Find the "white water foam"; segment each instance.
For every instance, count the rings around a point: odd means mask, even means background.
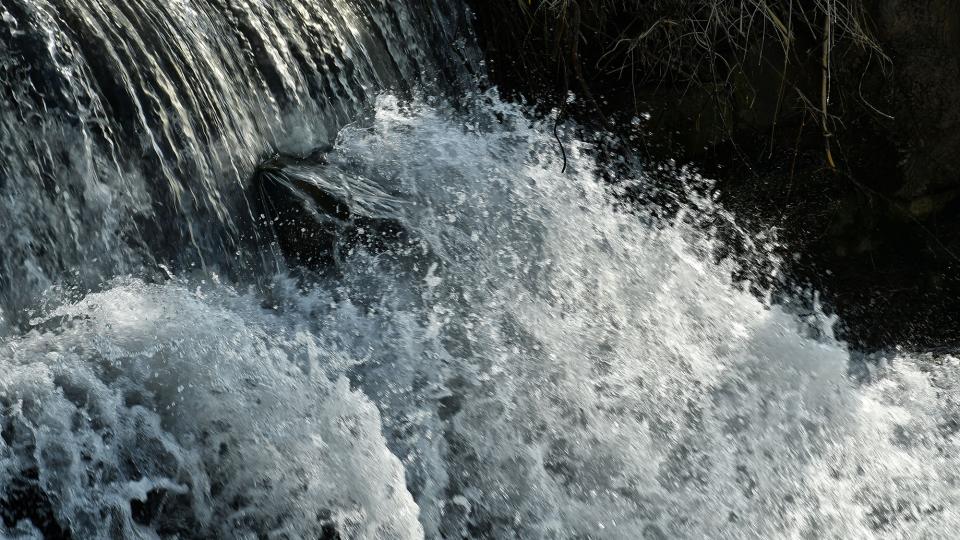
[[[31,333],[6,344],[0,370],[0,391],[4,407],[4,443],[0,450],[4,485],[34,468],[40,473],[34,482],[50,499],[58,522],[69,525],[75,538],[114,537],[149,537],[155,532],[185,536],[236,538],[255,533],[286,537],[321,537],[324,525],[334,526],[348,537],[416,538],[420,533],[416,507],[403,485],[404,469],[384,445],[377,408],[336,373],[342,360],[310,334],[288,326],[248,298],[223,289],[191,291],[174,284],[160,286],[128,280],[55,311],[41,325],[54,324],[55,330]],[[130,502],[147,503],[150,492],[155,491],[145,518],[135,519]]]
[[[425,100],[406,105],[384,96],[370,120],[345,129],[326,167],[288,171],[305,179],[317,175],[377,188],[393,198],[378,211],[404,225],[411,237],[375,252],[358,247],[342,256],[339,272],[309,285],[280,274],[266,293],[182,277],[158,285],[127,279],[48,311],[29,333],[4,338],[0,364],[3,436],[0,440],[0,486],[26,477],[46,499],[56,520],[79,536],[236,536],[318,537],[337,529],[344,537],[704,538],[945,538],[960,530],[958,467],[960,463],[960,362],[952,357],[859,358],[831,336],[829,319],[816,313],[803,318],[745,292],[731,277],[734,263],[713,261],[714,242],[702,216],[721,212],[693,194],[698,178],[680,173],[674,190],[688,192],[691,203],[669,221],[617,203],[622,188],[602,182],[588,144],[567,140],[568,173],[563,175],[551,128],[488,96],[479,114],[456,112]]]

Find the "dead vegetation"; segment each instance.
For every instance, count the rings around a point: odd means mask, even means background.
[[[826,166],[836,168],[831,142],[835,126],[843,119],[831,110],[833,76],[844,55],[853,53],[882,68],[890,62],[869,31],[868,17],[860,0],[517,0],[531,22],[541,21],[545,41],[552,43],[553,51],[564,71],[564,80],[592,100],[583,72],[586,62],[588,71],[628,80],[632,86],[666,83],[726,94],[755,92],[756,74],[761,70],[778,78],[774,126],[786,99],[800,106],[822,130]]]

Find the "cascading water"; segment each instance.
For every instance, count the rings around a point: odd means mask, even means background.
[[[369,93],[388,87],[402,89],[440,77],[446,61],[435,54],[439,50],[456,51],[462,13],[425,0],[396,5],[391,1],[187,1],[4,0],[0,6],[4,27],[0,50],[4,96],[0,118],[2,208],[0,294],[5,308],[16,310],[32,306],[39,293],[73,272],[75,282],[91,287],[106,276],[169,264],[236,268],[245,254],[234,255],[250,210],[242,190],[256,162],[276,150],[300,154],[330,143],[341,126],[356,116]]]
[[[2,0],[4,21],[0,262],[0,336],[0,535],[9,537],[138,538],[398,538],[515,537],[528,538],[949,538],[960,526],[959,360],[912,355],[863,358],[832,338],[829,319],[816,312],[804,316],[757,298],[732,279],[736,264],[715,259],[718,243],[706,223],[729,219],[709,199],[704,181],[682,171],[663,191],[684,193],[680,210],[664,218],[656,205],[624,205],[626,191],[648,189],[641,170],[606,182],[587,142],[566,140],[567,173],[549,127],[489,94],[460,97],[456,109],[444,98],[384,93],[370,102],[376,88],[426,85],[455,54],[462,11],[430,2],[149,2]],[[299,227],[259,199],[253,181],[322,191],[332,201]],[[299,268],[285,265],[278,249],[287,230],[308,244],[318,223],[331,224],[328,256]],[[255,164],[278,150],[288,156]]]

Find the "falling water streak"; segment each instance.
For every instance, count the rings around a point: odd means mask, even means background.
[[[220,252],[238,249],[244,221],[252,220],[242,189],[257,160],[273,151],[304,152],[329,144],[337,129],[355,116],[371,93],[379,89],[429,83],[441,74],[437,52],[459,46],[454,40],[463,40],[463,11],[437,7],[431,2],[316,2],[286,1],[104,2],[89,0],[4,0],[1,80],[7,96],[0,112],[5,220],[0,225],[0,243],[6,251],[0,276],[0,297],[7,306],[27,307],[40,292],[84,261],[80,282],[90,287],[119,268],[136,271],[144,249],[163,261],[205,262],[214,268],[238,264]],[[103,255],[94,262],[88,253]]]

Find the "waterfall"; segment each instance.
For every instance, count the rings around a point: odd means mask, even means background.
[[[340,127],[353,119],[371,95],[388,88],[404,92],[416,84],[432,84],[445,77],[449,62],[438,54],[464,48],[463,11],[425,1],[402,3],[382,1],[183,1],[5,0],[2,5],[3,33],[0,49],[5,96],[0,113],[2,220],[0,224],[0,302],[15,312],[31,306],[42,291],[76,273],[70,283],[88,289],[115,273],[138,272],[158,264],[236,268],[243,257],[235,255],[251,213],[242,190],[256,162],[273,152],[305,153],[330,143]]]
[[[2,0],[4,23],[0,193],[0,538],[859,538],[950,537],[960,526],[960,357],[854,351],[832,335],[833,317],[766,298],[736,276],[778,271],[770,245],[737,229],[736,220],[715,203],[710,182],[683,168],[650,182],[652,164],[599,162],[596,141],[536,115],[472,84],[469,73],[477,68],[465,11],[457,2],[146,0]],[[717,234],[718,222],[750,248],[737,261],[721,255],[730,234]]]

